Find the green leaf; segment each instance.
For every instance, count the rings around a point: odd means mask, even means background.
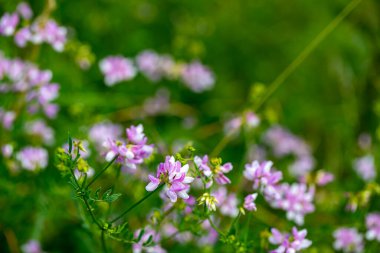
[[[103,200],[110,203],[115,201],[123,194],[118,193],[112,194],[113,189],[110,189],[108,190],[103,194],[102,199]]]
[[[69,133],[68,140],[69,147],[69,151],[70,155],[72,151],[72,144],[73,142],[71,137]]]

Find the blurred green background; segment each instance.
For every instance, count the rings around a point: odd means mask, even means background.
[[[129,108],[140,104],[161,87],[167,87],[171,94],[171,101],[189,106],[182,114],[195,117],[198,121],[194,129],[182,128],[182,118],[175,116],[152,117],[144,120],[146,132],[159,133],[159,137],[151,136],[153,142],[161,140],[171,144],[179,139],[192,142],[200,152],[209,153],[223,136],[223,123],[230,113],[236,113],[248,108],[255,99],[251,92],[256,83],[270,84],[297,56],[339,13],[350,2],[346,0],[295,0],[291,1],[271,0],[244,1],[164,0],[96,0],[64,1],[57,0],[57,7],[52,16],[62,25],[68,27],[70,37],[89,45],[97,60],[88,70],[84,71],[74,64],[72,55],[55,53],[48,45],[43,45],[36,62],[44,69],[52,69],[53,80],[61,85],[59,101],[61,108],[59,119],[51,122],[56,131],[57,143],[64,143],[69,130],[73,136],[86,137],[86,128],[80,128],[107,118],[126,125],[137,122],[122,114]],[[358,155],[357,138],[361,132],[369,132],[376,141],[380,136],[379,120],[380,114],[380,101],[378,96],[380,89],[380,0],[363,0],[359,5],[300,65],[271,97],[258,113],[264,120],[263,129],[271,123],[279,123],[305,139],[311,146],[317,161],[317,167],[333,171],[340,179],[340,191],[357,190],[363,186],[355,180],[344,180],[352,174],[351,163],[353,158]],[[152,49],[160,53],[172,55],[175,59],[187,61],[199,59],[213,70],[217,79],[213,90],[199,94],[190,91],[178,83],[168,80],[153,84],[141,75],[131,81],[122,83],[111,88],[105,86],[97,62],[105,56],[119,54],[132,58],[144,49]],[[19,240],[26,240],[33,224],[38,222],[38,212],[30,217],[21,212],[14,216],[13,209],[49,205],[48,219],[70,219],[72,214],[63,215],[60,210],[51,211],[52,203],[46,196],[32,196],[23,191],[23,182],[15,188],[3,186],[1,191],[6,200],[1,202],[2,216],[0,220],[3,228],[14,228]],[[62,243],[68,252],[91,252],[91,248],[83,239],[83,245],[76,242],[83,232],[71,229],[80,225],[76,220],[58,229],[56,236],[67,240],[56,239],[49,241]],[[44,182],[44,178],[35,177],[36,185],[49,183],[57,197],[66,197],[70,203],[66,182],[53,172],[45,172],[57,181]],[[234,140],[222,153],[223,158],[237,164],[241,161],[242,140]],[[0,48],[8,56],[23,56],[30,48],[22,50],[16,48],[10,38],[0,37]],[[0,13],[13,10],[19,1],[0,0]],[[36,14],[43,10],[44,1],[34,0],[29,2]],[[331,246],[330,232],[320,240],[321,245]],[[52,252],[59,252],[60,246],[46,240]],[[0,252],[7,252],[4,243],[0,243]],[[68,202],[56,203],[58,209]],[[17,197],[12,198],[12,191],[18,192]],[[380,158],[377,151],[375,157]]]

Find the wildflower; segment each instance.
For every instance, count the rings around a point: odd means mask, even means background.
[[[210,177],[212,174],[212,172],[210,166],[208,165],[209,161],[209,159],[207,155],[206,155],[201,158],[202,157],[196,156],[194,158],[194,162],[199,169],[206,177]]]
[[[335,239],[334,245],[333,245],[335,250],[341,250],[346,253],[359,253],[363,251],[364,247],[363,241],[363,237],[362,235],[358,233],[357,229],[355,228],[342,227],[342,228],[337,229],[333,234],[333,235]]]
[[[16,117],[16,113],[13,111],[7,111],[3,110],[0,106],[0,121],[5,129],[11,129],[13,126],[13,122],[15,121]]]
[[[112,86],[119,82],[124,81],[126,81],[132,79],[136,74],[136,70],[131,60],[128,59],[121,56],[110,56],[100,61],[100,64],[99,64],[101,72],[105,75],[105,82],[107,86]]]
[[[256,193],[252,193],[254,194],[250,194],[245,197],[244,202],[244,208],[249,211],[255,211],[257,210],[256,206],[254,202],[256,199],[258,194]]]
[[[271,237],[269,237],[269,243],[280,246],[276,249],[269,252],[273,253],[292,253],[299,252],[304,249],[308,248],[312,243],[310,240],[306,239],[307,231],[306,229],[305,229],[298,231],[296,227],[292,227],[292,232],[291,234],[283,233],[274,228],[271,229]]]
[[[331,173],[321,170],[317,172],[316,179],[316,184],[320,186],[323,186],[333,181],[334,179],[334,175]]]
[[[371,213],[367,215],[366,220],[366,228],[367,226],[366,239],[369,240],[376,240],[380,242],[380,213]]]
[[[32,11],[30,6],[29,4],[25,2],[22,2],[17,5],[16,10],[22,18],[26,19],[27,20],[31,19],[33,15],[33,11]]]
[[[195,178],[187,176],[189,165],[185,164],[183,167],[180,162],[175,160],[174,156],[167,156],[164,163],[160,163],[157,169],[156,177],[149,175],[150,183],[146,187],[146,191],[154,191],[158,187],[160,183],[164,183],[166,187],[164,190],[166,195],[172,202],[176,202],[178,197],[183,199],[187,199],[190,197],[187,193],[190,187],[189,185]]]
[[[21,47],[25,47],[28,41],[31,39],[32,35],[31,31],[30,31],[29,27],[26,27],[19,29],[16,33],[14,37],[15,42],[17,46]]]
[[[40,243],[36,240],[29,240],[26,244],[22,245],[21,248],[23,253],[44,253],[42,249],[41,248]]]
[[[174,65],[174,62],[170,56],[162,56],[151,50],[145,50],[139,54],[136,58],[137,65],[140,71],[149,79],[154,82],[159,81],[162,77],[166,76],[170,76],[170,72]]]
[[[279,197],[275,199],[270,199],[270,204],[275,208],[279,208],[287,212],[287,219],[295,221],[298,225],[302,225],[304,222],[304,216],[309,213],[313,212],[315,209],[314,205],[312,202],[314,198],[314,188],[312,187],[307,188],[306,184],[299,184],[295,183],[291,185],[284,183],[276,187],[277,192],[279,195]]]
[[[211,195],[215,197],[217,201],[216,205],[219,209],[221,213],[221,214],[232,217],[236,217],[237,216],[239,212],[238,205],[238,200],[235,193],[232,193],[228,194],[227,189],[224,187],[219,187],[216,191],[212,192],[212,194]]]
[[[282,173],[271,169],[273,164],[273,162],[269,161],[267,161],[260,163],[258,161],[254,161],[250,164],[245,164],[244,177],[247,179],[254,182],[253,187],[255,189],[261,188],[263,190],[265,187],[272,186],[276,185],[282,178]]]
[[[104,146],[107,151],[105,157],[107,161],[111,161],[115,157],[117,156],[116,162],[120,163],[127,168],[135,170],[137,164],[142,164],[144,160],[152,154],[153,150],[153,145],[147,145],[147,139],[143,132],[143,125],[136,126],[138,127],[132,126],[126,131],[128,138],[128,143],[126,144],[121,141],[117,141],[109,139],[104,145]]]
[[[104,123],[98,123],[92,126],[89,131],[89,139],[96,144],[97,149],[100,151],[105,148],[102,146],[109,140],[115,140],[120,138],[122,133],[122,129],[120,125],[106,122],[102,122]]]
[[[46,150],[42,148],[34,147],[26,147],[19,151],[16,155],[16,159],[21,163],[21,167],[24,169],[33,171],[39,169],[43,169],[47,167],[48,159],[48,154]]]
[[[232,164],[230,163],[226,163],[222,165],[221,164],[221,160],[219,159],[214,159],[211,161],[214,166],[212,170],[213,174],[213,176],[218,184],[223,185],[231,183],[230,179],[223,174],[230,172],[233,168]]]
[[[208,193],[204,193],[200,198],[198,198],[199,205],[201,205],[205,204],[208,210],[211,211],[216,211],[216,206],[218,203],[217,199],[213,196]]]
[[[353,164],[354,168],[357,173],[362,179],[366,181],[370,181],[376,178],[376,171],[375,166],[374,159],[372,155],[366,155],[355,160]]]
[[[15,13],[12,14],[6,13],[1,17],[0,22],[0,34],[4,35],[5,36],[12,36],[15,31],[17,24],[18,26],[19,20],[19,16]]]
[[[201,62],[195,61],[193,62],[185,65],[182,71],[181,76],[183,81],[189,88],[195,92],[203,92],[203,91],[211,89],[213,86],[215,81],[213,73],[205,66],[200,63]]]
[[[39,137],[46,145],[50,145],[53,144],[54,140],[54,130],[46,125],[45,121],[41,120],[34,120],[36,121],[31,121],[26,123],[24,128],[26,133]]]
[[[11,156],[13,153],[13,145],[11,144],[6,144],[2,146],[1,149],[3,156],[7,158],[11,157]]]

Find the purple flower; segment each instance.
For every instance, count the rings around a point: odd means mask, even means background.
[[[215,197],[217,201],[216,205],[219,209],[221,213],[221,214],[232,217],[236,217],[237,216],[239,212],[238,205],[238,200],[235,193],[232,193],[228,194],[227,189],[224,187],[220,187],[215,191],[211,194],[211,195]]]
[[[1,149],[3,156],[7,158],[11,157],[11,156],[13,153],[13,149],[14,149],[12,144],[6,144],[2,146]]]
[[[316,179],[316,184],[319,186],[323,186],[333,181],[334,179],[334,175],[331,173],[321,170],[317,172]]]
[[[31,39],[32,35],[30,30],[29,27],[25,27],[20,29],[16,32],[16,33],[14,37],[15,42],[17,46],[21,47],[25,47],[28,41]]]
[[[13,123],[16,118],[16,113],[12,111],[4,111],[0,106],[0,122],[6,130],[7,129],[11,129],[13,127]]]
[[[44,253],[41,248],[40,243],[36,240],[29,240],[26,244],[22,245],[21,248],[23,253]]]
[[[12,14],[6,13],[1,17],[0,22],[0,34],[4,35],[5,36],[12,36],[15,31],[17,24],[18,26],[19,20],[19,16],[15,13]]]
[[[39,169],[43,169],[47,167],[48,161],[48,154],[46,150],[42,148],[34,147],[25,147],[20,151],[16,154],[16,158],[20,163],[22,168],[24,169],[33,171]]]
[[[192,62],[192,63],[185,65],[182,71],[181,76],[183,81],[189,88],[195,92],[203,92],[203,91],[211,89],[213,87],[215,80],[213,74],[208,68],[197,61]]]
[[[186,175],[188,174],[189,167],[188,163],[182,166],[180,162],[175,160],[174,156],[167,156],[164,163],[160,163],[157,169],[156,177],[149,175],[150,183],[146,187],[146,191],[154,191],[158,187],[160,183],[165,183],[165,188],[164,190],[167,197],[173,202],[177,202],[177,196],[183,199],[187,199],[190,197],[187,193],[190,188],[189,184],[195,179]]]
[[[282,233],[273,227],[271,230],[272,235],[269,238],[269,243],[280,246],[276,249],[269,252],[273,253],[292,253],[299,252],[304,249],[308,248],[312,243],[310,240],[306,239],[307,231],[306,229],[305,229],[298,231],[296,227],[292,227],[292,234]]]
[[[16,10],[20,15],[23,18],[27,20],[31,19],[33,15],[33,11],[32,11],[30,6],[29,4],[25,2],[22,2],[17,5]]]
[[[105,145],[108,140],[116,140],[120,138],[122,133],[122,128],[120,125],[106,122],[102,122],[104,123],[98,123],[92,126],[89,131],[89,139],[96,144],[97,149],[101,152],[104,148],[104,143]]]
[[[375,166],[374,159],[372,155],[366,155],[355,160],[353,164],[354,168],[357,173],[363,180],[368,181],[374,180],[376,177],[376,171]]]
[[[209,163],[209,159],[207,155],[206,155],[202,157],[204,158],[198,157],[200,156],[195,156],[194,158],[194,162],[199,169],[206,177],[210,177],[212,174],[211,167],[210,169]]]
[[[267,187],[272,187],[278,183],[282,178],[282,173],[278,171],[272,170],[272,168],[273,162],[269,161],[267,161],[260,163],[258,161],[254,161],[250,164],[246,164],[245,167],[244,174],[245,178],[249,180],[254,182],[253,187],[255,189],[259,189],[260,187],[263,192]]]
[[[144,144],[147,142],[147,138],[145,136],[143,132],[143,125],[141,124],[140,123],[137,127],[133,126],[129,127],[131,128],[126,129],[127,136],[130,142],[136,144]]]
[[[145,50],[139,54],[136,58],[137,65],[140,71],[150,80],[155,82],[160,80],[164,76],[170,77],[170,72],[174,65],[174,62],[170,56],[160,56],[155,52],[151,50]]]
[[[244,202],[244,208],[249,211],[255,211],[257,210],[256,206],[254,202],[256,199],[258,194],[256,193],[252,193],[254,194],[250,194],[245,197]]]
[[[363,252],[364,246],[363,240],[363,236],[362,235],[358,233],[357,229],[355,228],[342,227],[342,228],[337,229],[333,234],[333,235],[335,239],[334,245],[333,245],[335,250],[341,250],[346,253],[358,253]]]
[[[299,225],[302,225],[304,222],[304,216],[309,213],[313,212],[315,209],[313,202],[315,189],[312,187],[308,187],[304,184],[299,184],[295,183],[291,185],[284,183],[275,188],[277,192],[278,196],[276,199],[268,199],[271,206],[275,208],[279,208],[287,212],[287,219],[292,220]]]
[[[367,215],[366,220],[366,228],[367,226],[366,239],[369,240],[376,240],[380,242],[380,213],[371,213]]]
[[[101,72],[105,75],[105,82],[107,86],[112,86],[119,82],[124,81],[126,81],[132,79],[136,74],[136,70],[131,60],[128,59],[121,56],[110,56],[101,60],[99,64]]]
[[[31,121],[26,123],[24,127],[27,134],[38,136],[46,145],[50,145],[53,144],[54,140],[54,130],[46,125],[46,123],[42,120],[34,120],[36,121]]]

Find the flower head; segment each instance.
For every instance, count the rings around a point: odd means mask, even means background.
[[[269,252],[273,253],[292,253],[299,252],[304,249],[308,248],[312,243],[310,240],[306,239],[307,231],[306,229],[300,230],[300,231],[295,227],[293,227],[292,230],[291,234],[286,233],[282,233],[276,229],[274,228],[271,229],[271,237],[269,237],[269,243],[280,246],[276,249]]]
[[[364,247],[363,242],[363,235],[359,234],[356,228],[351,228],[344,227],[337,229],[333,234],[333,235],[335,239],[334,245],[334,249],[339,250],[341,250],[346,253],[358,253],[362,252]]]
[[[252,193],[254,194],[250,194],[245,197],[244,202],[244,208],[248,211],[255,211],[257,210],[256,206],[254,202],[256,199],[258,194],[256,193]]]
[[[371,240],[376,240],[380,242],[380,213],[371,213],[367,215],[366,220],[366,224],[367,230],[366,235],[366,239]]]
[[[136,74],[136,70],[131,60],[123,57],[121,56],[110,56],[100,61],[100,64],[99,64],[101,72],[105,75],[105,82],[107,86],[112,86],[122,81],[126,81],[132,79]]]
[[[195,179],[187,175],[189,168],[188,164],[182,165],[178,160],[177,162],[173,156],[167,156],[164,163],[160,163],[157,169],[156,177],[152,175],[149,176],[150,183],[146,187],[146,191],[154,191],[158,187],[161,182],[165,184],[164,190],[166,195],[170,200],[172,202],[176,202],[178,197],[183,199],[187,199],[190,197],[187,193],[190,187],[189,184]]]
[[[48,154],[46,150],[42,148],[34,147],[25,147],[20,151],[16,154],[16,158],[20,163],[22,168],[24,169],[33,171],[39,169],[43,169],[47,167],[48,161]]]

